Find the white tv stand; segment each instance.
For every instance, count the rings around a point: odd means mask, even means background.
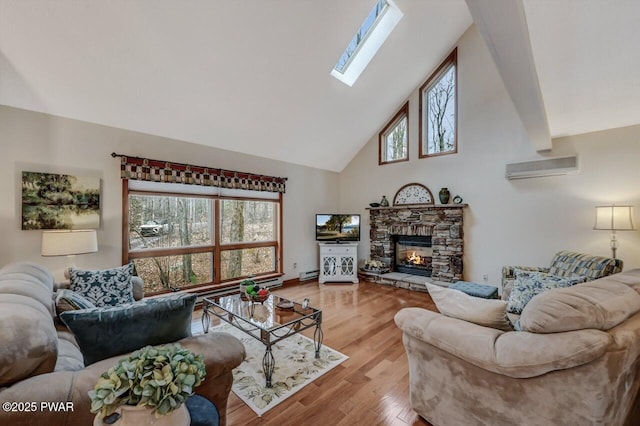
[[[358,283],[357,268],[357,243],[318,243],[320,254],[319,283],[332,282],[347,282]]]

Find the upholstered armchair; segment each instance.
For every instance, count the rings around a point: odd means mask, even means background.
[[[553,258],[549,267],[515,266],[504,266],[502,270],[502,299],[508,299],[515,277],[514,272],[516,269],[533,272],[542,272],[561,277],[585,277],[587,282],[610,275],[621,272],[623,268],[623,261],[619,259],[597,256],[571,251],[559,251]]]

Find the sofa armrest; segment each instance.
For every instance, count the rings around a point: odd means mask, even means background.
[[[603,355],[612,342],[612,338],[608,333],[597,330],[584,330],[547,334],[539,334],[513,331],[506,332],[477,325],[419,308],[404,308],[395,315],[395,323],[403,330],[403,341],[414,339],[429,344],[485,370],[515,378],[525,378],[539,376],[551,371],[565,369],[585,364]]]
[[[640,356],[640,312],[639,312],[608,331],[612,336],[615,342],[614,349],[625,350],[628,354],[628,359],[634,360]]]
[[[195,389],[195,393],[203,396],[215,404],[220,414],[220,426],[225,425],[227,401],[233,380],[232,370],[242,363],[245,357],[245,349],[243,344],[236,338],[226,333],[213,332],[184,338],[176,342],[195,353],[203,355],[206,371],[206,377],[202,384]],[[87,367],[79,372],[76,382],[76,388],[81,388],[84,395],[94,387],[100,374],[112,367],[118,360],[127,356],[127,353],[100,361]],[[90,401],[87,395],[87,400],[90,407]]]
[[[90,399],[86,396],[87,403],[79,403],[73,398],[72,391],[76,372],[68,371],[61,371],[33,376],[27,379],[18,382],[6,388],[0,388],[0,402],[21,402],[30,404],[36,403],[35,410],[29,411],[22,410],[10,411],[0,410],[0,424],[4,425],[21,426],[44,425],[51,426],[61,426],[73,424],[92,424],[95,415],[90,412]],[[40,409],[40,403],[65,403],[73,402],[73,411],[58,410],[52,411]]]
[[[246,353],[244,345],[236,338],[228,333],[218,332],[207,333],[184,338],[177,342],[186,348],[197,354],[203,354],[205,363],[207,376],[204,382],[205,385],[210,380],[230,372],[244,361]],[[201,394],[200,387],[196,388],[197,393]]]
[[[141,278],[137,276],[133,276],[131,279],[133,296],[136,301],[143,299],[144,295],[144,282]]]
[[[34,412],[0,412],[0,424],[9,424],[17,426],[43,424],[54,426],[92,424],[95,415],[90,412],[91,402],[87,392],[93,389],[100,375],[116,364],[119,359],[128,356],[124,354],[100,361],[78,371],[63,371],[37,375],[18,382],[7,388],[0,388],[0,401],[38,402],[38,409]],[[207,374],[204,382],[194,391],[213,402],[219,410],[221,426],[225,426],[227,401],[233,379],[232,370],[244,360],[245,354],[244,346],[237,338],[225,333],[209,332],[211,333],[184,338],[177,342],[195,353],[203,354]],[[40,402],[73,402],[73,411],[56,411],[40,410]]]
[[[513,282],[515,278],[515,269],[518,269],[526,271],[538,272],[542,272],[549,273],[549,267],[542,267],[520,266],[504,266],[502,269],[502,294],[501,296],[502,300],[507,300],[512,289]]]
[[[207,374],[205,381],[195,389],[196,393],[205,397],[215,404],[218,409],[220,417],[220,426],[226,426],[227,404],[233,381],[232,370],[243,362],[246,354],[244,345],[236,338],[229,334],[221,332],[208,332],[210,333],[185,338],[178,342],[195,353],[200,353],[204,355]]]

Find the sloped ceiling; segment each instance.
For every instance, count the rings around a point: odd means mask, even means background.
[[[55,0],[0,0],[0,104],[227,149],[340,172],[446,55],[473,21],[464,0],[395,0],[405,16],[351,89],[328,74],[375,1],[371,0],[137,0]],[[574,0],[523,0],[540,87],[552,137],[640,123],[640,86],[633,73],[640,68],[638,29],[632,22],[640,13],[640,1]]]
[[[559,137],[625,126],[640,124],[640,26],[638,22],[640,15],[640,0],[525,0],[524,5],[535,63],[552,137]]]
[[[348,87],[329,75],[332,68],[374,4],[374,0],[209,0],[84,0],[0,0],[0,103],[26,109],[183,140],[339,172],[396,111],[408,95],[441,61],[472,22],[463,0],[397,0],[405,16],[353,87]]]

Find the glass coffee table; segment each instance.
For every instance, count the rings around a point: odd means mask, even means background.
[[[272,294],[263,302],[255,302],[244,300],[239,294],[228,296],[203,298],[203,308],[202,323],[204,332],[208,333],[212,314],[213,315],[239,329],[266,345],[262,362],[266,380],[266,387],[272,387],[271,381],[275,366],[275,360],[272,353],[272,345],[288,337],[315,326],[314,336],[315,358],[319,358],[323,337],[321,326],[322,320],[322,311],[318,309],[293,301]]]

